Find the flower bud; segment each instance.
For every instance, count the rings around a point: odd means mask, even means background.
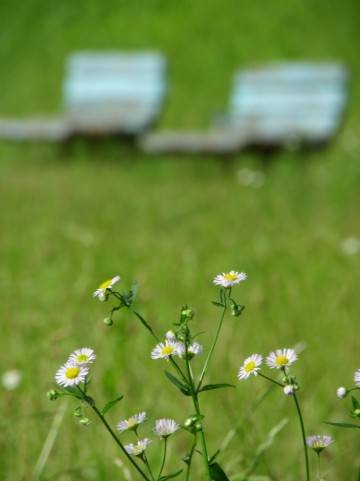
[[[105,317],[103,321],[105,325],[110,326],[114,325],[113,324],[113,319],[112,321],[111,317]]]
[[[51,401],[57,400],[59,396],[59,393],[55,390],[49,390],[47,393],[47,398]]]
[[[193,426],[196,422],[197,421],[197,417],[196,416],[192,416],[188,418],[187,418],[184,423],[184,427],[189,428]]]
[[[358,408],[356,409],[355,409],[353,413],[355,417],[360,418],[360,409]]]
[[[84,417],[84,418],[79,419],[79,423],[82,425],[86,426],[90,424],[90,420],[88,418]]]
[[[285,395],[289,396],[293,395],[295,390],[295,386],[290,384],[284,386],[283,391]]]
[[[342,387],[340,387],[336,390],[336,394],[339,399],[342,399],[346,397],[347,395],[347,390],[346,388],[341,386]]]
[[[188,306],[184,306],[181,312],[181,316],[185,321],[185,319],[190,320],[194,317],[194,311],[190,308]]]
[[[176,340],[176,336],[174,332],[171,330],[170,330],[166,332],[165,337],[168,340]]]

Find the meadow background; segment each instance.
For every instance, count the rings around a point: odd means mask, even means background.
[[[2,481],[32,481],[32,471],[60,402],[48,403],[45,392],[52,387],[54,373],[70,351],[79,346],[93,346],[98,356],[92,385],[100,401],[125,393],[125,400],[109,415],[112,423],[140,410],[147,410],[153,418],[173,416],[181,423],[193,409],[164,379],[162,362],[150,362],[151,339],[132,318],[122,312],[111,330],[102,323],[107,307],[92,299],[92,292],[102,280],[119,273],[126,287],[136,278],[141,284],[137,308],[151,319],[160,333],[170,328],[185,301],[196,309],[195,330],[206,331],[200,342],[208,345],[219,314],[210,302],[217,292],[210,282],[216,273],[233,268],[247,272],[250,279],[235,291],[247,308],[241,319],[227,318],[208,381],[235,382],[237,370],[246,355],[304,342],[306,347],[294,369],[303,387],[300,396],[309,433],[328,432],[336,438],[324,461],[326,480],[357,480],[360,440],[356,432],[336,430],[321,423],[325,420],[346,419],[345,405],[334,397],[336,386],[350,384],[354,370],[359,367],[360,253],[349,256],[341,248],[344,238],[360,236],[360,107],[359,0],[228,0],[176,1],[29,0],[18,2],[3,0],[0,7],[1,116],[20,116],[38,113],[56,114],[60,105],[64,60],[75,49],[160,49],[168,57],[170,90],[159,127],[194,128],[205,127],[215,112],[226,109],[233,70],[276,59],[339,59],[351,68],[351,87],[348,111],[342,130],[327,149],[309,152],[281,151],[270,157],[252,151],[227,159],[166,156],[148,157],[113,139],[98,143],[78,141],[69,148],[53,145],[0,143],[0,250],[1,334],[0,343],[1,373],[16,367],[24,375],[18,389],[11,392],[1,388],[0,472]],[[233,427],[237,429],[220,460],[232,481],[250,465],[256,449],[271,428],[285,417],[290,421],[260,461],[254,473],[262,480],[304,480],[299,429],[291,400],[274,391],[255,412],[251,406],[267,387],[261,379],[252,379],[233,390],[203,396],[211,453],[216,450]],[[74,421],[69,405],[42,480],[124,480],[123,471],[116,465],[117,449],[97,422],[85,429]],[[178,433],[172,444],[173,469],[180,467],[189,440],[185,433]],[[240,174],[243,167],[262,172],[265,182],[259,187],[243,185]],[[201,479],[201,460],[199,456],[195,479]]]

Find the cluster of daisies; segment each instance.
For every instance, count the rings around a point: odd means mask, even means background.
[[[346,397],[349,391],[346,387],[340,386],[336,391],[336,393],[337,397],[341,399]],[[359,369],[355,371],[353,378],[355,384],[355,388],[360,388],[360,369]],[[353,388],[352,388],[351,390],[355,389]]]
[[[58,369],[55,376],[56,383],[60,386],[67,387],[73,387],[85,382],[89,371],[88,365],[95,361],[96,357],[93,349],[86,347],[75,350],[75,351],[71,353],[65,364]]]
[[[140,412],[129,417],[128,419],[120,421],[117,425],[117,430],[121,433],[128,431],[134,431],[137,437],[137,431],[140,425],[147,421],[147,416],[146,412]],[[180,426],[172,419],[157,419],[154,424],[153,432],[159,437],[165,439],[179,430]],[[124,446],[128,454],[141,457],[151,442],[151,439],[147,438],[142,439],[137,439],[136,443],[131,443]]]
[[[213,281],[214,284],[225,288],[229,288],[247,279],[247,275],[243,272],[239,272],[232,270],[228,272],[216,275]],[[99,287],[94,291],[93,296],[103,302],[108,299],[109,292],[113,289],[114,285],[118,283],[121,279],[119,275],[117,275],[101,283]]]
[[[285,348],[283,349],[279,349],[269,354],[265,359],[265,364],[272,369],[285,369],[292,365],[298,358],[294,349]],[[245,359],[238,373],[238,380],[247,380],[251,375],[256,376],[260,373],[261,368],[263,364],[263,356],[257,353],[255,353]],[[284,393],[288,395],[293,394],[294,389],[294,385],[286,385],[284,388]]]
[[[192,342],[188,347],[186,352],[186,347],[184,343],[178,339],[174,332],[170,330],[165,335],[165,340],[157,344],[154,348],[151,353],[151,358],[155,360],[158,359],[162,359],[169,360],[172,355],[172,357],[177,356],[183,359],[187,353],[188,359],[194,358],[193,357],[202,353],[203,349],[202,345],[196,342]]]

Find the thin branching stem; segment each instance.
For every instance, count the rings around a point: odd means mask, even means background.
[[[206,471],[209,481],[212,481],[212,477],[210,472],[208,452],[202,419],[203,418],[198,397],[198,391],[195,387],[191,369],[189,360],[188,351],[188,342],[186,339],[185,346],[185,362],[191,391],[191,395],[196,413],[198,419],[197,420],[201,427],[200,432],[200,440],[202,447],[203,457]]]
[[[165,437],[164,440],[164,444],[163,455],[162,462],[157,479],[160,480],[165,464],[166,460],[167,450],[167,437]]]
[[[218,325],[216,333],[212,344],[207,357],[204,364],[199,380],[198,386],[197,388],[197,392],[199,392],[210,361],[212,356],[219,337],[223,322],[227,310],[228,304],[228,299],[230,298],[231,294],[231,288],[227,289],[227,294],[225,294],[225,301],[221,316]]]
[[[306,441],[306,436],[304,423],[302,414],[301,410],[296,393],[294,391],[293,396],[294,400],[299,419],[300,424],[304,451],[305,466],[306,472],[306,481],[310,481],[309,461],[308,456],[308,449]]]
[[[82,399],[90,406],[97,415],[101,421],[116,443],[133,466],[142,477],[144,479],[147,481],[150,481],[147,475],[143,471],[129,454],[122,443],[112,429],[101,412],[97,408],[93,399],[88,397],[82,389],[78,386],[79,391],[82,395]]]
[[[261,378],[262,377],[267,380],[281,387],[283,387],[285,386],[281,383],[260,372],[258,372],[258,374]]]
[[[187,465],[185,481],[189,481],[190,477],[191,466],[192,464],[193,455],[195,451],[197,443],[197,435],[195,432],[193,442],[189,455],[189,457]]]

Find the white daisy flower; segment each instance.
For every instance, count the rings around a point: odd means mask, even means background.
[[[213,283],[220,286],[227,288],[239,283],[247,279],[247,275],[245,273],[232,270],[231,272],[219,274],[214,278]]]
[[[88,373],[88,368],[84,366],[75,364],[69,361],[59,368],[55,376],[55,379],[58,385],[66,387],[75,386],[85,381],[86,377]]]
[[[252,373],[255,377],[257,375],[263,360],[262,355],[256,353],[246,358],[238,373],[238,379],[240,380],[249,378]]]
[[[360,240],[356,237],[351,236],[344,239],[341,243],[341,248],[343,252],[347,255],[351,256],[357,254],[360,250]]]
[[[295,386],[290,384],[288,385],[286,385],[283,387],[283,391],[285,395],[289,396],[293,395],[295,390]]]
[[[116,276],[103,282],[93,294],[93,297],[97,298],[102,302],[106,301],[108,296],[108,292],[107,291],[112,289],[112,288],[116,283],[120,281],[120,276],[118,275]]]
[[[136,430],[139,425],[143,423],[147,420],[147,416],[146,412],[141,412],[139,413],[134,415],[125,420],[120,421],[117,426],[117,430],[121,432],[128,430]]]
[[[160,437],[164,437],[165,438],[176,432],[180,427],[173,419],[160,419],[155,421],[155,426],[154,430],[155,434],[159,436]]]
[[[168,360],[170,356],[182,356],[182,348],[181,343],[171,340],[166,339],[165,342],[158,343],[154,348],[151,353],[151,359],[164,359]]]
[[[314,436],[309,436],[306,438],[306,442],[308,446],[314,450],[315,452],[319,453],[333,442],[332,437],[327,435],[312,435]]]
[[[127,453],[135,456],[139,456],[143,454],[146,449],[151,442],[151,440],[147,438],[143,438],[145,439],[140,440],[136,443],[135,444],[131,443],[124,446]]]
[[[202,354],[203,350],[203,346],[196,342],[192,342],[188,347],[188,351],[187,349],[189,359],[193,358],[194,356]],[[178,356],[180,357],[184,357],[185,355],[185,344],[181,342],[178,342]]]
[[[7,371],[2,375],[1,380],[2,384],[5,389],[10,391],[14,390],[18,388],[21,382],[22,378],[22,374],[19,370],[15,369],[11,369]]]
[[[75,350],[70,356],[68,360],[74,364],[81,365],[86,365],[93,362],[96,358],[96,356],[93,349],[84,347],[86,348],[82,348]]]
[[[202,354],[203,350],[203,346],[200,344],[196,342],[194,342],[188,346],[188,353],[189,353],[194,356]]]
[[[360,387],[360,369],[358,369],[354,374],[354,381],[356,386],[359,387]]]
[[[289,366],[295,362],[298,358],[296,352],[292,349],[279,349],[274,352],[272,352],[267,356],[266,360],[266,364],[271,368],[275,368],[280,369]]]
[[[344,387],[343,386],[339,387],[336,391],[336,394],[339,399],[343,399],[344,398],[347,396],[347,389]]]

